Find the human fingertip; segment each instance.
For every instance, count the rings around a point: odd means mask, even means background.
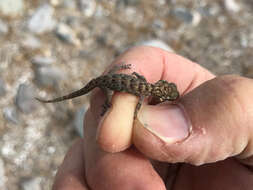
[[[129,94],[121,93],[116,93],[113,97],[112,102],[112,106],[100,121],[97,132],[96,139],[98,143],[103,150],[107,152],[117,152],[122,151],[131,146],[132,142],[132,133],[133,117],[133,113],[138,99],[134,96]]]

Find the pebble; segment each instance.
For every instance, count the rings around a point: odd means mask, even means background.
[[[140,2],[140,0],[120,0],[117,2],[119,6],[121,4],[124,6],[135,6],[139,4]]]
[[[0,183],[0,189],[6,189],[6,183],[7,179],[5,173],[5,167],[3,166],[5,166],[4,162],[0,157],[0,180],[1,178]]]
[[[81,108],[75,113],[74,124],[75,129],[79,135],[79,136],[83,137],[83,121],[84,115],[86,111],[86,109],[84,105],[82,108]]]
[[[7,34],[9,30],[9,27],[8,26],[4,21],[0,20],[0,36],[3,35]]]
[[[41,66],[43,67],[37,67],[35,70],[35,80],[37,84],[43,87],[51,87],[55,88],[55,86],[57,86],[59,81],[64,78],[64,73],[59,69],[55,67],[45,66]]]
[[[36,50],[34,49],[39,49],[41,47],[41,43],[39,39],[34,36],[30,35],[26,35],[28,36],[25,36],[23,40],[21,42],[22,46],[26,48],[32,49]]]
[[[33,57],[31,61],[32,64],[36,66],[46,66],[51,65],[55,62],[57,61],[53,58],[51,57],[46,57],[38,55],[38,56]]]
[[[18,91],[17,93],[15,102],[18,108],[24,113],[29,114],[27,113],[32,113],[37,107],[37,101],[34,99],[35,95],[33,87],[30,85],[24,83],[19,85]]]
[[[42,189],[41,184],[42,179],[39,177],[34,177],[36,178],[31,178],[23,180],[21,184],[22,190],[40,190]]]
[[[243,69],[243,75],[250,78],[253,78],[253,65],[247,65],[249,66],[244,66]]]
[[[202,20],[202,16],[198,11],[194,11],[193,13],[193,17],[192,24],[193,26],[197,26],[200,22]]]
[[[60,2],[60,0],[50,0],[50,4],[54,6],[59,6]]]
[[[5,95],[6,93],[6,89],[4,81],[1,79],[0,80],[0,97]]]
[[[61,23],[57,25],[56,30],[56,35],[62,40],[68,43],[78,46],[80,45],[80,41],[77,37],[75,33],[68,25]]]
[[[90,17],[95,13],[96,7],[96,1],[94,0],[88,0],[90,1],[84,0],[80,0],[79,3],[81,12],[82,12],[84,16],[89,17]]]
[[[24,9],[24,1],[22,0],[0,0],[0,11],[3,15],[8,16],[14,17],[22,14]]]
[[[192,23],[193,19],[193,15],[192,14],[188,9],[179,7],[174,9],[171,12],[172,15],[179,20],[184,22],[188,24]]]
[[[236,13],[240,11],[241,9],[240,5],[239,4],[236,0],[225,0],[224,4],[226,9],[229,11]]]
[[[53,16],[54,12],[54,8],[48,4],[43,4],[45,5],[40,6],[33,14],[28,21],[28,29],[32,32],[36,34],[41,34],[45,32],[52,31],[54,28],[56,24],[56,22]]]
[[[141,42],[136,45],[142,45],[156,47],[163,49],[170,52],[174,52],[174,50],[166,43],[160,40],[156,39],[152,39],[150,40]]]
[[[72,10],[76,9],[76,2],[75,1],[67,0],[63,0],[63,6],[68,9],[74,9]]]
[[[6,120],[14,124],[19,124],[20,122],[20,121],[19,115],[15,107],[7,107],[3,108],[3,115]]]

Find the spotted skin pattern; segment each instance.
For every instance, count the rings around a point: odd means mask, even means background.
[[[53,99],[49,100],[45,100],[37,98],[35,98],[39,101],[43,103],[51,103],[63,101],[68,99],[72,99],[86,94],[93,90],[93,89],[97,87],[101,89],[105,93],[106,97],[106,101],[103,105],[103,107],[101,115],[102,117],[111,106],[111,101],[113,92],[124,92],[132,94],[140,98],[136,106],[134,115],[134,119],[136,119],[138,111],[140,110],[142,103],[144,99],[149,97],[153,97],[157,99],[161,102],[168,101],[173,101],[179,98],[179,93],[175,84],[169,82],[165,80],[160,80],[153,84],[147,82],[144,76],[138,74],[138,73],[134,72],[131,74],[117,74],[116,72],[120,70],[131,69],[131,64],[123,65],[116,65],[106,74],[93,79],[86,85],[82,88],[67,95]]]

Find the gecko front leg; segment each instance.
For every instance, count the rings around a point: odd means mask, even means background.
[[[145,97],[144,96],[140,96],[137,104],[135,109],[134,116],[134,121],[137,117],[138,112],[140,109],[142,104]]]

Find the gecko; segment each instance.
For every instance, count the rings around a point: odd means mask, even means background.
[[[75,98],[84,95],[88,93],[97,87],[101,89],[104,93],[106,95],[106,99],[102,107],[101,117],[106,113],[106,111],[112,106],[111,102],[112,98],[114,92],[124,92],[132,94],[138,97],[139,99],[134,112],[134,119],[137,119],[137,114],[140,109],[144,99],[149,97],[153,97],[159,100],[159,102],[169,101],[173,101],[179,99],[179,93],[176,85],[165,80],[159,80],[154,84],[147,82],[144,76],[141,75],[136,72],[134,72],[131,74],[115,73],[118,71],[127,69],[131,69],[131,64],[122,64],[120,65],[116,65],[111,68],[108,73],[100,76],[91,80],[82,88],[67,95],[53,99],[47,100],[36,98],[39,101],[43,103],[53,103]]]

